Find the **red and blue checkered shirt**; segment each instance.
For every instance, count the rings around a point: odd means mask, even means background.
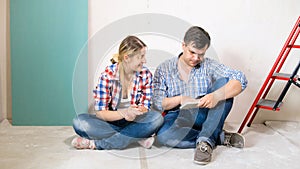
[[[119,73],[118,68],[119,70],[119,64],[117,63],[106,67],[105,71],[100,76],[96,87],[93,91],[94,95],[95,103],[94,109],[98,111],[105,110],[117,110],[119,104],[122,96],[122,87],[120,82]],[[141,72],[136,72],[132,82],[133,89],[129,92],[131,97],[130,105],[134,105],[143,106],[149,110],[151,105],[151,98],[153,93],[152,84],[152,74],[148,68],[144,67]]]

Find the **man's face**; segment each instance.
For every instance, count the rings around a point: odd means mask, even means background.
[[[182,45],[183,51],[183,55],[181,56],[184,62],[188,65],[192,67],[194,67],[200,63],[204,60],[204,56],[208,48],[208,45],[206,45],[201,49],[194,48],[192,44],[186,45],[184,42]]]

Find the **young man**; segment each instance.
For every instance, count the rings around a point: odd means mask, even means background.
[[[225,120],[231,109],[233,102],[233,98],[243,91],[246,88],[247,80],[244,74],[240,71],[232,69],[212,59],[204,57],[206,52],[210,45],[210,37],[208,33],[200,27],[194,26],[186,31],[182,48],[183,52],[179,56],[166,61],[158,66],[153,79],[154,90],[153,103],[154,108],[165,112],[164,123],[158,132],[157,139],[160,144],[167,146],[181,148],[196,148],[194,156],[194,162],[198,164],[206,164],[211,161],[212,151],[217,145],[227,145],[242,148],[244,145],[244,137],[236,133],[230,133],[222,131]],[[179,108],[187,102],[196,102],[195,107]]]

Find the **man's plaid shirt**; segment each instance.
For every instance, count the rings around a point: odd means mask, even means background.
[[[162,100],[167,97],[181,96],[190,96],[194,98],[203,95],[207,94],[208,90],[217,79],[224,77],[230,80],[234,79],[240,81],[241,85],[243,91],[246,87],[248,82],[245,76],[241,71],[229,68],[223,64],[221,64],[215,60],[209,58],[205,58],[203,62],[199,66],[192,69],[189,75],[189,79],[187,83],[181,80],[177,64],[179,57],[175,57],[160,64],[157,68],[153,78],[154,94],[152,99],[153,103],[153,107],[158,110],[163,111],[162,104]]]

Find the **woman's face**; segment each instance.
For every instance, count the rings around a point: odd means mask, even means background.
[[[128,58],[129,60],[128,59],[129,67],[133,70],[131,71],[136,71],[138,72],[142,70],[143,66],[146,62],[146,49],[145,47],[141,49],[140,52],[136,52],[138,53]]]

